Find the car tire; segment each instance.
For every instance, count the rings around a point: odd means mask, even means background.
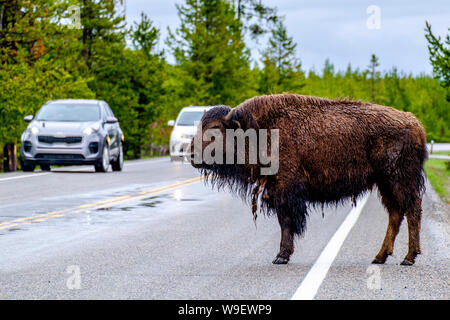
[[[33,172],[35,169],[35,164],[22,164],[22,171],[27,172]]]
[[[119,153],[116,160],[111,161],[111,166],[113,171],[122,171],[123,167],[124,160],[123,159],[123,148],[121,142],[119,148]]]
[[[41,164],[40,167],[42,171],[51,171],[51,166],[46,164]]]
[[[102,157],[99,160],[97,164],[95,164],[95,171],[98,172],[107,172],[109,168],[110,164],[109,152],[109,148],[107,144],[105,143],[103,147],[102,153]]]

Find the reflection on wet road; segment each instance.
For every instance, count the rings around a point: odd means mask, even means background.
[[[326,208],[324,218],[321,211],[312,210],[305,235],[296,241],[296,248],[289,265],[275,266],[270,263],[278,250],[280,233],[277,218],[261,216],[254,225],[249,206],[228,193],[213,191],[201,181],[196,171],[188,165],[162,159],[127,162],[124,171],[97,175],[90,167],[58,168],[55,172],[27,174],[18,173],[0,175],[0,298],[5,299],[235,299],[290,299],[352,209],[351,202],[336,208]],[[315,298],[399,299],[449,298],[449,240],[445,215],[436,205],[431,192],[427,191],[424,201],[424,219],[422,229],[423,253],[412,268],[398,266],[407,250],[407,231],[404,224],[397,239],[394,255],[384,265],[377,267],[381,276],[381,289],[373,289],[367,285],[370,262],[378,250],[385,233],[387,216],[374,191],[370,196],[353,228],[347,237],[316,294]],[[81,287],[75,291],[68,287],[68,270],[74,267],[80,269]]]

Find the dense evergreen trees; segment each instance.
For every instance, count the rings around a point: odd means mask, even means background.
[[[175,34],[171,33],[168,43],[174,55],[188,95],[195,92],[193,103],[202,105],[223,104],[233,105],[241,101],[250,95],[252,84],[249,78],[250,69],[249,64],[250,54],[245,45],[243,39],[242,24],[237,17],[234,9],[230,2],[223,0],[187,0],[185,5],[177,6],[179,17],[182,25],[177,29]]]
[[[263,58],[263,67],[260,73],[259,80],[260,78],[258,91],[262,93],[273,93],[287,91],[296,92],[300,92],[304,85],[304,74],[301,70],[301,64],[296,55],[296,49],[297,45],[292,38],[287,35],[287,31],[282,21],[279,21],[271,32],[271,36],[269,40],[268,48],[264,51]]]
[[[34,114],[42,104],[51,99],[68,98],[95,98],[107,101],[119,119],[126,136],[126,157],[137,158],[148,155],[157,145],[167,145],[170,129],[165,124],[168,119],[173,119],[182,107],[191,104],[199,105],[222,104],[233,106],[254,95],[286,92],[286,91],[332,98],[341,97],[371,101],[414,113],[424,124],[429,139],[437,141],[450,141],[449,36],[443,41],[432,33],[430,24],[426,24],[425,35],[429,43],[430,59],[434,72],[433,76],[424,75],[414,76],[405,74],[395,68],[382,72],[378,68],[378,57],[368,57],[368,67],[362,70],[352,68],[350,64],[345,71],[336,70],[328,59],[320,73],[313,70],[304,75],[300,63],[301,51],[291,37],[276,9],[265,5],[259,0],[187,0],[176,8],[181,22],[179,29],[170,30],[168,39],[161,39],[149,16],[142,14],[141,19],[130,26],[126,25],[115,0],[0,0],[0,156],[11,158],[16,144],[20,143],[20,135],[26,125],[22,120],[25,115]],[[251,61],[250,48],[261,53],[261,61]],[[174,65],[167,62],[168,54],[175,57]],[[163,41],[167,43],[166,53],[159,49]]]

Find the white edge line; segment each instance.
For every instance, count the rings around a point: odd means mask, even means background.
[[[36,174],[26,175],[18,176],[6,178],[0,178],[0,182],[3,181],[18,179],[33,177],[42,176],[50,174],[51,173],[34,173]]]
[[[370,194],[366,194],[363,198],[358,201],[356,206],[350,211],[344,221],[329,241],[312,267],[290,300],[313,300],[319,288],[326,276],[330,267],[331,266],[346,238],[358,219],[362,210],[368,199]]]
[[[145,160],[134,163],[128,163],[126,162],[124,163],[126,167],[131,167],[131,166],[147,164],[163,162],[168,161],[168,158],[164,158],[162,159],[157,159],[153,160],[149,159],[150,160]],[[42,176],[50,174],[50,172],[46,172],[44,173],[38,173],[27,175],[18,176],[6,178],[0,178],[0,182],[3,181],[13,180],[18,179],[27,178],[31,177]],[[65,168],[64,171],[79,171],[80,169],[84,169],[88,166],[80,166],[76,168]],[[54,171],[58,173],[58,170]]]
[[[160,159],[154,159],[142,160],[134,162],[126,162],[125,161],[124,166],[128,167],[132,166],[148,164],[154,163],[167,162],[169,163],[170,161],[171,160],[167,157]]]

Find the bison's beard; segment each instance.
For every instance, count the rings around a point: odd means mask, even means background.
[[[274,185],[273,177],[251,176],[252,172],[259,171],[255,169],[250,171],[246,165],[224,164],[213,164],[206,167],[203,166],[199,169],[204,178],[205,183],[218,190],[230,191],[238,196],[248,204],[251,205],[254,220],[256,220],[258,208],[258,204],[261,213],[266,215],[281,214],[290,214],[293,220],[293,233],[297,236],[301,236],[306,228],[307,210],[307,203],[301,195],[304,191],[303,186],[291,186],[289,193],[276,192],[276,190],[269,187]],[[292,206],[285,205],[288,201]]]
[[[242,199],[246,200],[250,197],[253,185],[252,179],[241,165],[229,164],[212,164],[210,165],[204,165],[197,167],[204,178],[204,181],[212,187],[218,190],[228,190],[235,194],[239,195]]]

